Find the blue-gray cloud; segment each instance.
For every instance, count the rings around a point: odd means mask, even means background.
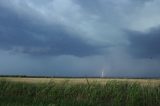
[[[158,26],[157,28],[153,28],[150,30],[146,32],[132,31],[128,31],[128,36],[130,43],[129,47],[128,48],[130,52],[130,53],[139,58],[158,58],[160,55],[160,41],[159,43],[160,39],[160,29]]]
[[[107,76],[147,76],[149,77],[160,76],[160,60],[159,56],[160,52],[159,43],[159,32],[160,20],[159,9],[160,1],[158,0],[93,0],[33,0],[1,0],[0,3],[0,74],[13,74],[48,75],[71,75],[78,76],[83,75],[90,76],[94,75],[99,76],[103,70]]]
[[[35,23],[33,23],[24,16],[19,16],[11,10],[1,7],[0,10],[1,15],[0,16],[0,49],[7,50],[15,52],[19,52],[34,55],[43,55],[47,56],[62,55],[68,55],[83,56],[87,56],[96,54],[99,52],[97,47],[88,44],[83,40],[80,38],[74,37],[74,33],[67,32],[63,26],[57,25],[48,25],[44,23],[40,25],[35,19]]]

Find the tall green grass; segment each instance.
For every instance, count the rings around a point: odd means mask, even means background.
[[[71,84],[67,83],[67,81],[63,83],[56,83],[52,81],[52,82],[45,84],[33,84],[16,82],[12,82],[1,80],[0,83],[0,106],[160,106],[160,85],[155,87],[151,86],[141,86],[140,84],[136,83],[119,82],[115,81],[111,81],[107,83],[104,85],[96,83],[86,84]]]

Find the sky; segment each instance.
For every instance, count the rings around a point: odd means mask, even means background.
[[[160,77],[160,4],[160,0],[0,0],[0,75],[31,75],[54,76],[101,76],[103,70],[104,76],[117,77]]]

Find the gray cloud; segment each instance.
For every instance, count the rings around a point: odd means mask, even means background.
[[[47,75],[89,76],[99,76],[103,70],[106,76],[141,76],[156,77],[160,76],[160,60],[159,56],[160,52],[159,43],[159,33],[160,19],[159,10],[160,0],[92,0],[26,0],[0,0],[0,74],[12,74]]]
[[[10,10],[5,9],[1,7],[0,12],[1,12],[0,19],[0,24],[1,22],[0,29],[0,48],[4,50],[7,50],[15,52],[20,52],[33,55],[60,55],[67,55],[84,56],[93,55],[98,53],[98,48],[94,46],[88,44],[83,40],[80,38],[74,37],[74,33],[67,32],[63,26],[57,25],[48,25],[44,23],[42,24],[38,24],[38,21],[36,24],[29,21],[27,17],[26,19],[25,16],[19,16],[15,13]]]
[[[160,29],[159,27],[157,28],[153,28],[150,30],[146,32],[132,31],[128,31],[128,36],[130,43],[129,47],[128,48],[131,54],[132,54],[137,57],[144,58],[158,58],[160,55],[160,41],[159,43],[160,39]]]

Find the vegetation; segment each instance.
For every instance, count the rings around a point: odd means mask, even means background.
[[[110,81],[105,84],[92,83],[82,84],[70,84],[66,81],[62,83],[57,83],[53,81],[52,81],[48,83],[39,83],[35,84],[35,83],[13,82],[4,80],[0,80],[0,106],[160,106],[160,85],[156,86],[143,86],[138,83],[133,83],[114,81]]]

